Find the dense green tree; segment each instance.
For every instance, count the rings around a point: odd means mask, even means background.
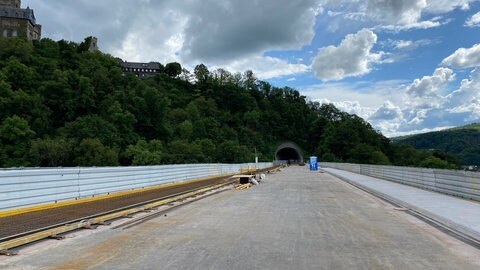
[[[194,75],[192,75],[192,73],[188,70],[184,68],[182,68],[182,71],[179,77],[179,79],[184,80],[182,81],[190,82],[190,83],[194,81]]]
[[[203,154],[200,145],[196,144],[191,144],[186,140],[178,139],[171,142],[168,147],[170,155],[170,163],[178,164],[193,163],[197,163],[201,162],[203,158]]]
[[[105,111],[106,114],[102,117],[109,122],[109,124],[113,124],[114,128],[110,127],[112,131],[116,130],[119,138],[119,145],[122,147],[135,143],[139,139],[139,135],[135,131],[135,125],[137,121],[134,115],[126,109],[122,108],[121,104],[117,100]]]
[[[175,78],[181,74],[182,72],[182,68],[180,64],[176,62],[171,62],[173,63],[168,63],[165,67],[165,68],[164,72],[169,76]]]
[[[32,43],[24,39],[20,38],[11,38],[7,39],[3,38],[4,39],[0,39],[0,63],[4,63],[4,61],[12,57],[17,59],[21,62],[24,63],[28,62],[31,55],[33,51],[34,47]]]
[[[165,150],[161,141],[157,140],[153,140],[147,143],[145,140],[139,140],[136,145],[129,145],[126,151],[126,155],[132,159],[132,165],[138,166],[153,165],[158,165],[162,164],[163,160],[165,157]]]
[[[219,162],[216,160],[217,152],[217,147],[212,140],[208,139],[198,139],[193,142],[193,144],[195,148],[199,148],[202,154],[203,155],[199,158],[198,162],[207,163],[214,163]]]
[[[200,64],[196,66],[194,70],[194,75],[197,82],[197,83],[202,84],[207,83],[210,77],[210,73],[207,67],[203,64]]]
[[[96,115],[87,115],[89,116],[79,117],[75,121],[64,124],[66,126],[58,130],[61,135],[66,138],[73,139],[76,143],[80,143],[83,139],[95,139],[99,140],[102,144],[110,146],[118,146],[121,141],[118,131],[114,125],[110,122]]]
[[[5,167],[15,167],[28,166],[30,163],[28,159],[28,155],[31,143],[31,139],[35,136],[35,132],[32,131],[27,121],[15,115],[11,117],[8,117],[0,123],[0,163]]]
[[[11,85],[13,90],[17,90],[21,89],[25,91],[31,91],[33,87],[35,72],[33,69],[22,63],[16,58],[12,58],[8,59],[1,71],[1,72],[5,77],[7,82]]]
[[[114,149],[103,145],[99,139],[93,138],[87,138],[82,140],[75,150],[75,163],[79,166],[118,166],[119,164],[118,152]]]
[[[221,162],[227,163],[244,162],[254,162],[254,149],[250,150],[244,145],[240,145],[232,140],[228,140],[218,145],[218,155],[219,153],[218,160]]]
[[[33,159],[32,163],[34,166],[49,167],[53,167],[71,165],[72,163],[72,159],[74,144],[66,139],[61,137],[58,138],[48,139],[38,139],[33,141],[30,153]]]
[[[428,157],[418,164],[421,167],[433,168],[446,169],[456,169],[457,167],[456,165],[448,163],[449,162],[445,161],[433,156],[430,156]]]

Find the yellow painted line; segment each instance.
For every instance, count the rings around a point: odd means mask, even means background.
[[[56,208],[90,202],[107,199],[134,194],[140,193],[153,190],[161,189],[187,184],[208,180],[221,177],[227,177],[233,174],[227,174],[225,175],[219,175],[211,177],[202,178],[184,181],[180,181],[176,182],[159,185],[155,186],[124,191],[108,194],[102,194],[84,198],[74,199],[43,204],[8,210],[0,212],[0,218],[33,212],[46,210]]]
[[[35,233],[3,242],[0,242],[0,250],[6,250],[20,246],[63,233],[90,226],[139,212],[156,207],[168,204],[175,201],[185,199],[201,193],[220,188],[231,183],[223,183],[221,184],[190,192],[185,194],[151,203],[133,208],[101,216],[75,223],[61,226],[59,227]]]

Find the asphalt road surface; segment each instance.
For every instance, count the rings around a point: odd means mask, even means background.
[[[109,227],[88,234],[74,233],[62,241],[45,241],[21,251],[20,255],[13,257],[0,257],[0,269],[223,269],[425,269],[480,269],[480,256],[478,250],[454,239],[419,221],[405,213],[325,173],[309,172],[306,167],[294,166],[270,176],[264,183],[244,191],[231,190],[212,196],[177,209],[172,212],[129,229],[113,229]]]

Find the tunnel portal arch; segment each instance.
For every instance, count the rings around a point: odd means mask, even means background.
[[[275,153],[275,159],[278,161],[297,162],[301,164],[304,162],[302,151],[299,146],[292,142],[288,142],[281,144],[277,149]]]

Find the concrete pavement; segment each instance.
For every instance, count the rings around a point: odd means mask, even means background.
[[[106,229],[86,236],[70,238],[63,242],[49,242],[36,249],[21,252],[17,257],[0,257],[0,268],[7,269],[316,269],[480,269],[479,251],[441,234],[434,229],[411,218],[402,212],[326,173],[310,172],[304,167],[293,166],[271,176],[264,183],[245,191],[228,191],[204,199],[177,209],[166,216],[159,217],[129,229]]]
[[[474,239],[480,240],[480,203],[475,201],[468,200],[418,188],[393,182],[359,174],[330,168],[321,168],[330,173],[332,173],[360,185],[366,188],[380,193],[389,199],[399,204],[412,209],[425,215]]]

